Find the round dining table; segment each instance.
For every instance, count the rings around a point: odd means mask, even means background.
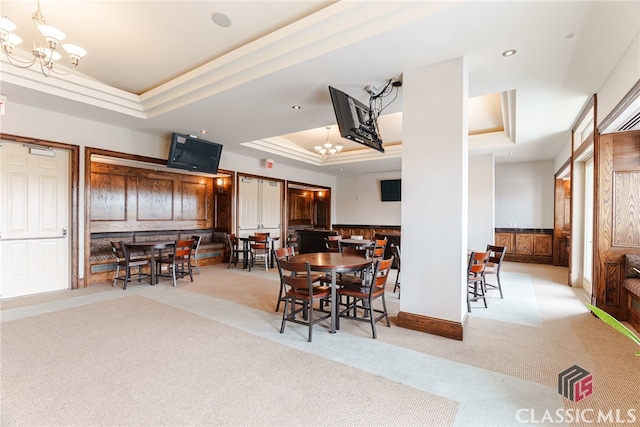
[[[330,332],[335,334],[336,330],[337,307],[338,307],[336,296],[336,278],[338,273],[358,271],[368,268],[372,264],[372,259],[356,255],[328,252],[322,252],[318,253],[309,253],[297,255],[289,258],[290,262],[302,263],[309,262],[312,271],[323,272],[331,272],[331,325]]]

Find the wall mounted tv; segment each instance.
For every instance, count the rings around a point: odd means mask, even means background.
[[[369,112],[369,108],[362,103],[343,92],[333,87],[329,86],[329,90],[337,122],[341,137],[354,141],[384,153],[383,143],[378,130],[377,120],[370,120]]]
[[[207,141],[188,135],[172,133],[168,159],[167,164],[168,167],[213,174],[217,173],[223,146],[217,143]]]
[[[401,201],[401,179],[394,179],[390,180],[380,180],[381,200],[382,202],[397,201]]]

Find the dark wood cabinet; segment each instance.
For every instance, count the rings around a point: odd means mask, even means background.
[[[507,246],[507,251],[505,256],[505,260],[509,261],[548,264],[553,264],[553,230],[549,229],[496,229],[495,236],[496,246]]]

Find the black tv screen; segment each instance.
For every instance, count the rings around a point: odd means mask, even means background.
[[[394,201],[401,201],[401,179],[394,179],[390,180],[380,180],[381,197],[381,201],[385,202]]]
[[[167,164],[168,167],[213,174],[217,173],[223,146],[220,144],[204,140],[188,135],[172,133],[168,159]]]
[[[329,90],[337,122],[341,137],[354,141],[384,153],[383,143],[380,136],[376,119],[371,120],[369,108],[359,101],[337,89],[329,86]]]

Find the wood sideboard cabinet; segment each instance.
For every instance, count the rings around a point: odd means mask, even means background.
[[[553,229],[508,229],[500,228],[495,230],[495,241],[497,246],[507,246],[507,251],[504,259],[508,261],[549,264],[553,263]]]

